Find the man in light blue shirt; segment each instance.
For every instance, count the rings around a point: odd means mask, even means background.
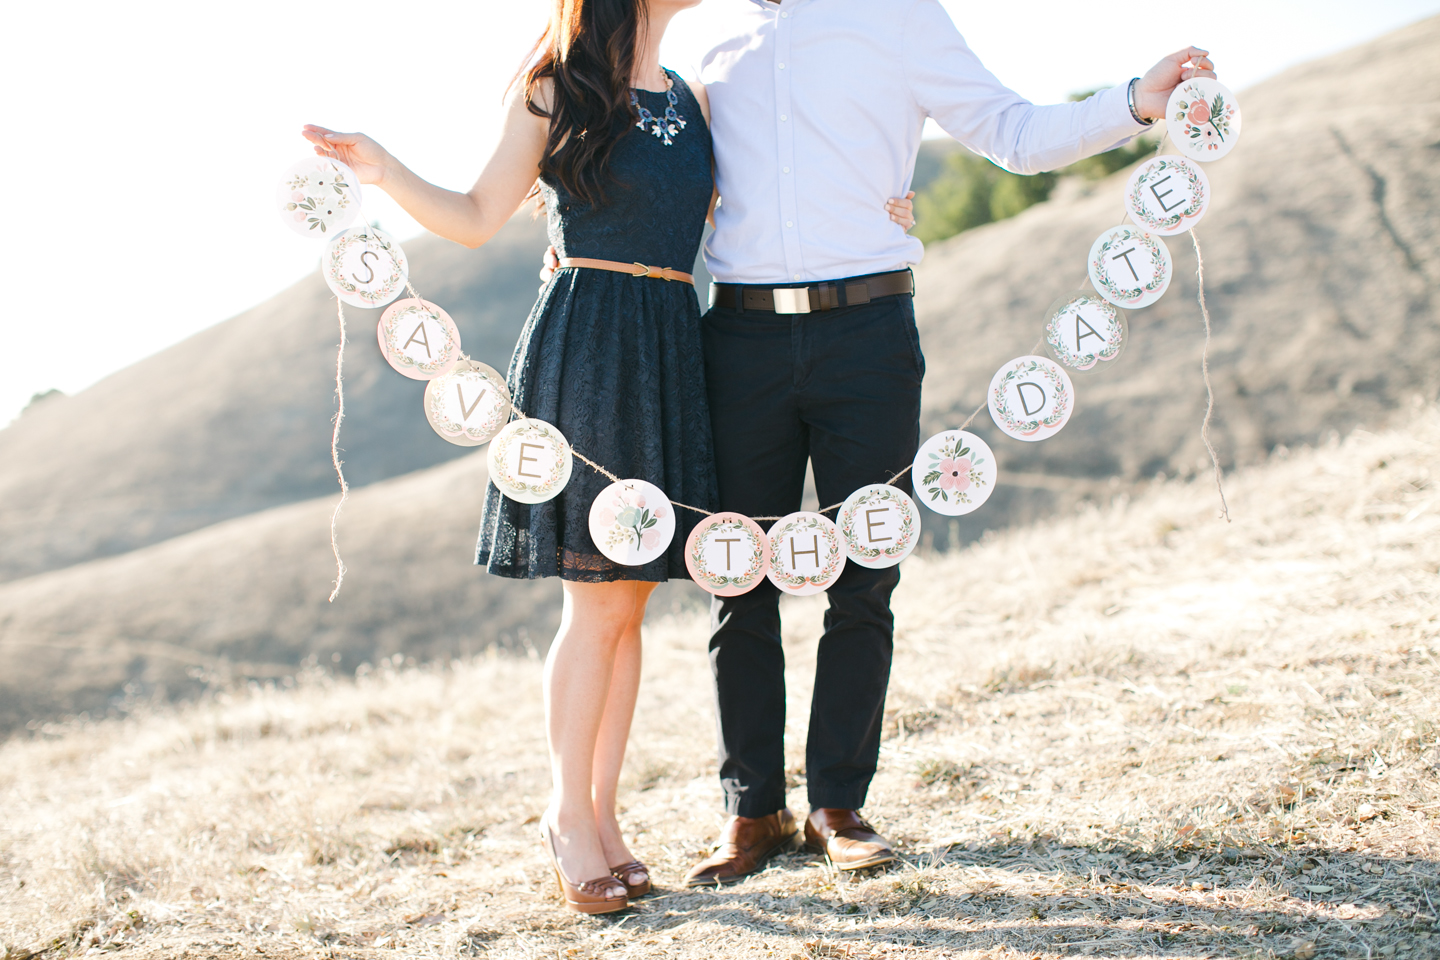
[[[1035,106],[1001,84],[974,56],[938,0],[729,0],[737,6],[735,30],[706,56],[700,77],[708,88],[720,204],[705,260],[716,281],[703,329],[721,508],[751,516],[781,516],[800,509],[807,461],[822,504],[838,503],[861,485],[883,482],[910,463],[917,450],[923,360],[914,321],[910,267],[924,256],[921,243],[888,218],[884,201],[907,193],[927,116],[972,150],[1017,173],[1050,170],[1123,144],[1163,114],[1171,89],[1195,75],[1214,76],[1205,51],[1190,47],[1161,61],[1143,77],[1071,105]],[[893,849],[859,814],[876,767],[892,649],[891,594],[899,579],[898,568],[875,570],[851,564],[829,591],[829,606],[819,647],[807,746],[807,843],[847,871],[892,861]],[[743,596],[714,599],[710,651],[717,698],[721,777],[729,816],[716,851],[686,876],[690,886],[730,883],[756,870],[798,831],[785,802],[784,748],[785,696],[777,589],[767,580]]]

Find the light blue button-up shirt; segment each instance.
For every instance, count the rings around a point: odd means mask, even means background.
[[[720,204],[705,255],[708,269],[717,281],[756,284],[827,280],[903,268],[921,261],[924,245],[889,219],[883,203],[908,191],[927,116],[968,148],[1019,174],[1050,170],[1120,145],[1143,129],[1130,114],[1124,85],[1079,102],[1037,107],[1003,85],[979,62],[938,0],[734,0],[739,7],[736,32],[713,48],[702,61],[700,79],[708,86]]]

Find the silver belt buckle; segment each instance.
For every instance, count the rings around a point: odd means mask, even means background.
[[[778,314],[809,314],[811,310],[808,294],[808,287],[790,288],[773,288],[772,293],[774,312]]]

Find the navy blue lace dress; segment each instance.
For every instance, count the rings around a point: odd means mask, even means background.
[[[717,499],[710,421],[706,396],[697,294],[692,284],[584,268],[559,269],[543,289],[520,336],[507,375],[517,412],[555,424],[575,449],[625,479],[642,479],[658,485],[670,499],[713,510]],[[665,92],[636,91],[639,106],[660,122],[630,129],[614,149],[604,204],[591,206],[576,201],[559,184],[541,179],[550,239],[561,257],[592,258],[692,271],[712,190],[711,138],[698,103],[682,78],[668,71],[683,127],[670,136],[664,120],[669,103]],[[475,561],[491,573],[514,578],[560,577],[574,581],[638,580],[656,582],[687,575],[682,546],[699,515],[677,508],[675,536],[666,555],[642,566],[619,566],[602,555],[590,538],[588,519],[592,501],[611,482],[577,458],[569,484],[557,498],[534,506],[511,501],[489,483]]]

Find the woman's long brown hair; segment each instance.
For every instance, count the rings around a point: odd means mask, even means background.
[[[530,113],[550,119],[546,146],[540,165],[541,174],[559,183],[568,193],[585,203],[603,202],[605,187],[610,180],[609,163],[616,144],[637,120],[630,102],[630,80],[648,17],[647,0],[554,0],[547,30],[537,42],[516,80],[524,76],[523,94]],[[542,104],[539,85],[548,78],[553,85],[548,112]]]

